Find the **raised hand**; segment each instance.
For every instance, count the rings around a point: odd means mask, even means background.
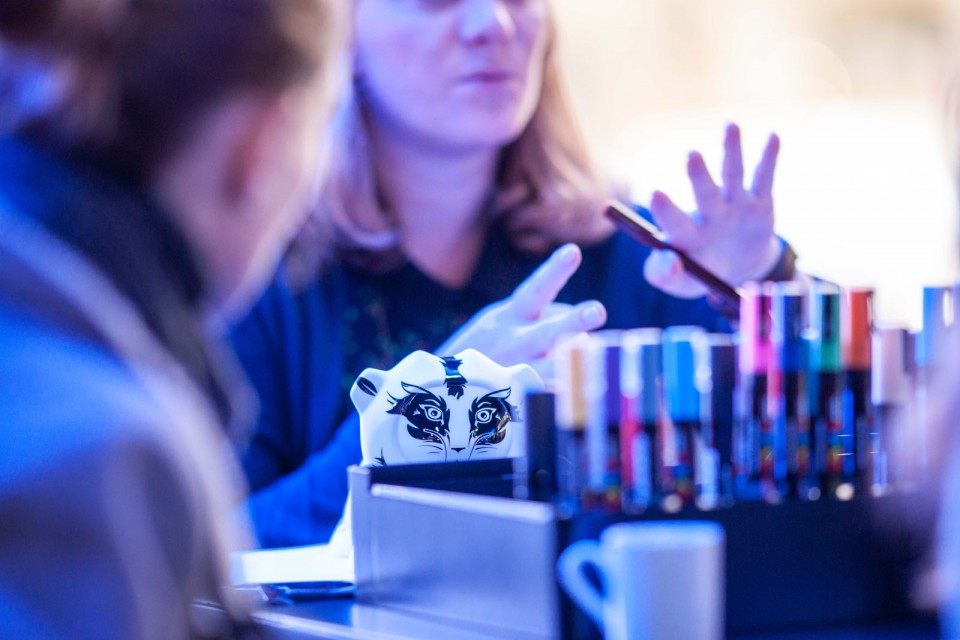
[[[745,189],[740,130],[735,124],[729,124],[726,130],[721,185],[714,181],[699,152],[690,153],[687,169],[697,205],[697,211],[687,213],[674,204],[667,195],[658,191],[652,195],[650,210],[656,222],[669,238],[670,242],[735,287],[749,280],[761,278],[771,270],[780,257],[782,246],[774,231],[772,188],[780,140],[774,133],[770,136],[754,175],[750,190]],[[681,297],[695,297],[707,293],[703,285],[684,273],[682,264],[673,252],[654,251],[645,264],[645,276],[651,284],[673,295]]]
[[[564,336],[598,328],[606,322],[606,310],[599,301],[587,301],[572,305],[555,302],[556,297],[581,263],[582,256],[579,248],[572,243],[559,248],[506,298],[481,310],[436,351],[441,355],[451,355],[467,348],[475,348],[505,367],[524,362],[531,365],[543,374],[549,374],[548,363],[544,360],[558,340]]]

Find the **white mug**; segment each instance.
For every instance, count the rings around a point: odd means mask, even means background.
[[[722,640],[724,630],[724,530],[718,523],[695,521],[624,522],[610,526],[601,533],[599,542],[592,540],[577,541],[564,550],[558,561],[558,577],[564,590],[598,625],[608,640]],[[598,571],[603,587],[601,592],[588,580],[583,570],[590,564]]]

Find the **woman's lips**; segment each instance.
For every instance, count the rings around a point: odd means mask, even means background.
[[[467,83],[488,84],[504,83],[512,80],[517,76],[509,71],[494,69],[474,71],[461,77],[462,81]]]

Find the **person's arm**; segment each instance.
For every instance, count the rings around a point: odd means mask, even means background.
[[[279,284],[273,286],[250,313],[231,330],[230,342],[239,363],[256,393],[258,410],[253,428],[242,441],[234,442],[251,492],[255,492],[275,481],[295,466],[292,444],[291,408],[289,404],[290,371],[285,356],[283,318],[289,305],[284,299],[285,295]]]
[[[24,456],[45,455],[44,463],[30,464],[28,457],[6,467],[0,487],[0,621],[0,636],[12,638],[60,638],[145,639],[189,636],[191,601],[217,586],[207,536],[188,486],[176,466],[144,429],[78,429],[66,422],[57,435],[37,431],[56,440],[24,447]]]
[[[341,357],[339,350],[339,289],[334,283],[316,283],[314,290],[294,292],[279,278],[250,315],[235,327],[230,338],[237,356],[259,397],[260,415],[250,441],[240,448],[244,469],[252,493],[243,508],[249,512],[260,546],[273,547],[326,542],[342,513],[347,493],[347,466],[361,462],[358,420],[354,416],[338,424],[336,417],[347,400],[340,397]]]
[[[313,454],[296,470],[281,477],[250,496],[247,505],[258,541],[265,548],[327,542],[342,514],[348,491],[347,466],[360,463],[361,457],[358,415],[354,414],[339,426],[333,439],[325,448]]]

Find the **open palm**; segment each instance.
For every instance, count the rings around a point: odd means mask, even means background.
[[[732,123],[726,130],[721,185],[714,181],[700,153],[694,152],[689,155],[687,169],[698,209],[689,213],[674,204],[666,194],[658,191],[653,194],[650,205],[651,214],[673,244],[735,287],[749,280],[762,278],[776,263],[782,250],[781,243],[774,233],[772,187],[779,146],[779,137],[771,134],[756,170],[750,190],[745,188],[740,129]],[[654,251],[645,265],[645,274],[649,282],[667,292],[680,297],[695,297],[706,294],[704,286],[686,274],[680,261],[674,253],[667,251]]]

